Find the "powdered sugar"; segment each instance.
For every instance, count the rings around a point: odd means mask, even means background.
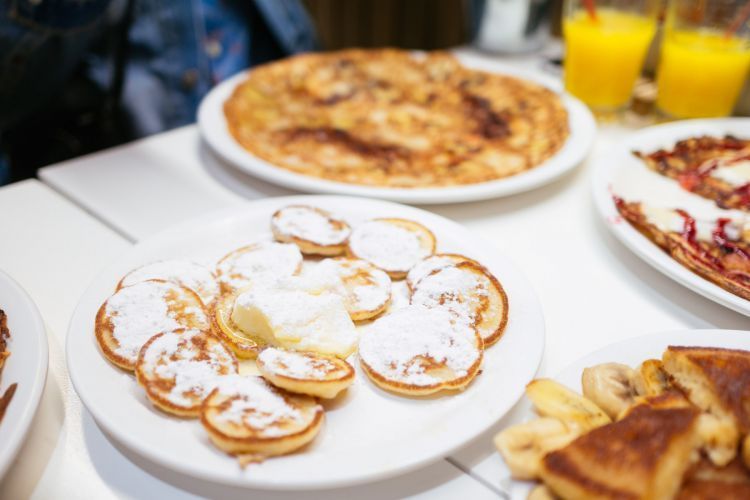
[[[444,379],[428,373],[419,358],[428,358],[451,369],[457,378],[466,376],[469,370],[481,356],[481,350],[477,347],[474,329],[455,321],[451,313],[443,309],[430,309],[419,306],[407,306],[377,320],[363,332],[359,347],[359,356],[371,369],[390,380],[421,386],[429,386],[444,383]]]
[[[444,267],[450,266],[455,264],[455,261],[450,257],[443,255],[433,255],[419,262],[409,270],[407,277],[407,281],[412,288],[425,277],[435,271]]]
[[[201,402],[216,386],[222,376],[237,373],[233,357],[218,339],[214,339],[197,330],[189,330],[182,333],[166,333],[154,339],[145,351],[139,369],[149,377],[161,379],[163,381],[174,381],[174,386],[167,392],[163,392],[157,384],[160,395],[175,405],[190,408]],[[198,340],[197,345],[193,340]]]
[[[482,298],[488,295],[486,284],[473,272],[463,268],[453,266],[449,266],[438,270],[420,280],[413,292],[411,299],[412,304],[420,305],[430,308],[446,308],[459,318],[471,324],[475,321],[477,312],[482,306]]]
[[[304,426],[305,420],[303,412],[298,408],[290,404],[280,392],[274,389],[260,377],[249,377],[236,375],[222,378],[218,385],[218,393],[223,396],[233,398],[228,409],[217,414],[216,422],[248,426],[262,436],[273,437],[284,435],[290,432],[285,429],[289,422]]]
[[[150,263],[136,269],[127,274],[122,280],[121,285],[128,286],[140,282],[153,279],[159,279],[175,283],[191,289],[199,295],[204,304],[209,304],[215,299],[219,291],[218,284],[212,272],[204,266],[185,259],[176,259]]]
[[[255,281],[266,280],[272,277],[285,276],[290,276],[296,273],[302,264],[302,256],[297,246],[293,244],[270,242],[263,241],[243,249],[239,249],[227,256],[218,263],[217,270],[221,281],[236,289],[240,289],[250,285]]]
[[[258,355],[258,361],[263,365],[264,369],[274,374],[282,375],[288,377],[307,380],[324,380],[336,375],[342,369],[330,360],[310,353],[301,353],[274,348],[266,348]]]
[[[367,262],[359,259],[326,259],[316,266],[319,272],[328,275],[333,274],[341,277],[343,281],[344,294],[347,304],[347,308],[350,312],[363,311],[374,311],[380,309],[391,299],[391,279],[386,273]]]
[[[429,255],[432,251],[423,247],[417,234],[404,228],[382,220],[373,220],[358,226],[353,230],[349,240],[349,248],[356,257],[366,260],[385,271],[400,272],[406,272],[418,262]]]
[[[231,318],[242,329],[249,329],[247,325],[259,316],[263,316],[264,328],[256,328],[252,333],[273,344],[304,351],[313,351],[342,356],[348,355],[357,343],[357,333],[341,297],[332,293],[323,293],[315,295],[302,290],[256,287],[238,295]]]
[[[168,282],[146,281],[120,289],[106,301],[105,314],[111,319],[113,336],[119,346],[114,350],[117,354],[135,362],[139,351],[143,344],[156,333],[172,331],[178,328],[208,326],[208,319],[201,308],[189,306],[189,301],[192,297],[186,295],[183,289],[177,285]],[[174,299],[168,299],[168,295],[174,295]]]
[[[288,206],[278,211],[272,218],[272,226],[275,234],[279,233],[285,236],[296,237],[320,245],[340,245],[346,242],[350,234],[351,230],[345,222],[334,219],[328,214],[318,209],[305,206]]]

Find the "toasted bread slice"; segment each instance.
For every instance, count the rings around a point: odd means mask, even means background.
[[[274,213],[271,220],[271,226],[274,237],[277,241],[296,244],[304,254],[309,255],[338,256],[344,253],[351,229],[345,221],[335,218],[327,211],[314,207],[303,205],[291,205],[278,210]]]
[[[137,381],[145,390],[148,397],[157,408],[168,413],[183,417],[198,417],[203,400],[215,387],[220,377],[238,373],[238,361],[216,336],[197,330],[175,330],[177,331],[157,334],[146,342],[140,351],[135,371]]]
[[[678,408],[660,409],[640,405],[619,421],[597,428],[578,438],[566,447],[548,454],[543,459],[540,474],[545,484],[563,499],[587,500],[592,499],[633,499],[656,500],[672,498],[678,491],[684,474],[690,464],[690,458],[696,446],[696,436],[695,429],[698,411],[691,408]]]
[[[171,282],[193,290],[208,308],[218,296],[219,292],[218,282],[212,271],[204,266],[185,259],[152,262],[133,270],[123,277],[118,285],[118,289],[143,281],[155,279]]]
[[[388,274],[366,261],[360,259],[344,258],[323,260],[318,266],[322,272],[334,274],[340,278],[344,289],[346,309],[353,321],[360,321],[373,318],[383,313],[389,306],[391,302],[391,280]]]
[[[675,385],[683,391],[691,402],[700,408],[721,418],[732,420],[743,435],[750,433],[750,351],[704,347],[687,347],[669,346],[663,355],[664,367],[671,377]]]
[[[237,326],[232,317],[233,308],[238,294],[225,294],[214,304],[212,317],[214,324],[214,332],[234,353],[239,359],[255,359],[259,353],[267,344],[264,340],[258,337],[250,335]]]
[[[265,281],[283,276],[292,276],[300,271],[303,258],[298,246],[294,244],[263,241],[236,249],[223,257],[217,264],[216,271],[223,293],[233,293],[251,286],[259,281]]]
[[[407,273],[406,281],[410,290],[413,290],[416,285],[420,280],[434,272],[445,267],[452,266],[464,262],[470,262],[480,266],[478,262],[468,257],[459,254],[445,253],[439,253],[426,258],[419,262]]]
[[[327,356],[310,352],[298,352],[275,348],[267,348],[260,353],[257,359],[257,365],[261,375],[273,385],[291,392],[329,399],[336,397],[339,393],[349,387],[354,382],[354,369],[344,360],[331,356]]]
[[[479,372],[483,355],[482,339],[473,328],[459,321],[446,309],[439,308],[431,309],[420,306],[411,305],[379,318],[364,330],[360,339],[359,356],[364,371],[373,382],[384,389],[410,396],[426,395],[446,389],[461,389],[467,386]]]
[[[677,496],[677,500],[709,500],[742,499],[750,498],[750,473],[739,458],[735,459],[724,467],[718,467],[703,457],[699,462],[690,469]]]
[[[201,412],[201,421],[211,440],[217,447],[230,454],[236,455],[249,454],[261,457],[268,457],[290,453],[312,441],[322,427],[324,416],[323,408],[311,397],[303,395],[295,395],[275,388],[259,377],[228,376],[222,379],[217,387],[204,401]]]
[[[411,268],[420,261],[434,253],[436,245],[436,239],[432,232],[424,226],[414,221],[396,218],[383,218],[369,221],[355,227],[349,239],[347,250],[348,256],[365,260],[386,272],[394,279],[403,279]]]
[[[420,280],[416,285],[411,296],[410,303],[431,308],[438,307],[446,308],[467,322],[478,331],[483,340],[485,347],[491,346],[501,338],[508,320],[508,300],[504,290],[496,278],[484,267],[469,261],[438,269]]]
[[[105,357],[114,364],[126,370],[134,370],[140,349],[155,334],[184,328],[211,331],[211,322],[198,295],[194,291],[173,283],[161,280],[147,280],[118,290],[102,304],[97,314],[95,322],[95,332],[97,341]]]

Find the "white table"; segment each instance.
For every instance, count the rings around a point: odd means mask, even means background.
[[[0,215],[7,206],[24,207],[1,225],[36,232],[10,242],[12,258],[6,259],[7,248],[0,248],[0,265],[24,285],[38,303],[51,331],[52,373],[30,442],[0,488],[0,498],[63,496],[180,497],[191,494],[239,496],[239,492],[211,489],[144,464],[136,457],[127,458],[104,437],[68,386],[61,351],[67,320],[78,297],[99,268],[130,245],[182,220],[254,199],[293,193],[237,172],[214,156],[201,142],[196,127],[189,126],[107,151],[41,170],[41,180],[87,212],[89,216],[34,181],[0,190]],[[527,274],[542,301],[547,323],[547,347],[540,374],[553,374],[586,353],[616,341],[654,331],[687,328],[750,328],[750,319],[710,302],[661,275],[616,242],[596,216],[589,191],[589,161],[571,174],[540,190],[493,201],[427,208],[468,226],[514,259]],[[415,495],[450,498],[460,495],[496,498],[505,487],[498,474],[499,458],[491,447],[491,436],[502,426],[502,422],[446,461],[394,480],[324,495],[338,497],[386,498]],[[603,128],[592,156],[604,153],[626,130],[615,127]],[[45,256],[42,273],[36,265],[40,254]],[[26,247],[41,247],[37,250],[24,254]]]

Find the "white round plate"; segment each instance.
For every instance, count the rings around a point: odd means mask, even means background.
[[[616,362],[635,367],[645,360],[652,358],[660,359],[666,348],[671,345],[729,348],[750,350],[750,331],[705,329],[703,330],[682,330],[654,333],[617,342],[587,355],[568,366],[553,379],[582,394],[581,376],[584,369],[601,363]],[[536,415],[528,398],[524,397],[519,404],[519,409],[514,412],[514,417],[509,425],[515,424],[534,419]],[[534,483],[526,481],[511,481],[511,499],[516,500],[525,500]],[[510,472],[503,462],[502,470],[498,473],[500,477],[510,477]]]
[[[8,346],[11,354],[7,359],[0,378],[0,397],[4,393],[8,386],[14,383],[18,384],[16,391],[0,424],[0,480],[13,461],[26,435],[38,407],[46,380],[48,364],[48,347],[46,333],[43,321],[36,306],[22,287],[6,274],[0,270],[0,307],[7,315],[7,322],[11,337]]]
[[[267,489],[305,489],[334,487],[370,481],[398,474],[444,457],[499,420],[521,396],[526,383],[535,375],[544,347],[544,322],[540,304],[526,279],[506,257],[458,224],[424,211],[387,202],[332,196],[298,196],[266,199],[181,224],[139,244],[96,279],[82,297],[71,322],[67,340],[68,369],[77,393],[100,426],[110,435],[135,452],[160,465],[194,477],[220,483]],[[375,387],[361,370],[356,359],[351,362],[357,369],[356,381],[343,400],[328,408],[326,425],[311,446],[289,456],[274,458],[241,471],[235,460],[212,446],[198,421],[171,418],[153,408],[132,376],[107,363],[96,344],[93,327],[97,309],[112,292],[121,276],[136,266],[155,260],[185,256],[211,264],[227,252],[261,237],[269,237],[269,219],[276,209],[293,203],[317,206],[338,214],[354,225],[372,217],[401,217],[416,220],[430,228],[437,237],[439,251],[465,253],[486,265],[502,283],[510,300],[509,321],[504,337],[485,353],[483,372],[465,391],[451,396],[410,399],[392,395]]]
[[[202,101],[198,111],[198,125],[203,137],[216,153],[237,168],[271,183],[305,192],[337,194],[369,197],[414,204],[453,203],[481,200],[505,196],[533,189],[552,181],[579,165],[589,152],[596,134],[596,123],[591,113],[585,105],[575,98],[561,91],[560,83],[543,75],[484,60],[480,58],[456,55],[466,66],[523,78],[546,86],[559,94],[569,115],[570,136],[560,151],[543,163],[532,169],[511,177],[482,183],[453,187],[427,188],[399,188],[371,187],[332,181],[300,174],[281,168],[254,156],[240,145],[229,132],[223,110],[224,102],[230,97],[236,86],[246,78],[247,71],[231,77],[214,88]]]
[[[634,133],[594,160],[593,183],[593,193],[598,210],[606,225],[623,244],[649,264],[679,283],[711,300],[750,317],[750,302],[721,288],[684,267],[619,216],[612,197],[613,192],[621,196],[626,192],[625,201],[643,201],[669,208],[684,208],[693,215],[697,213],[717,217],[722,213],[713,202],[682,189],[677,182],[649,170],[644,163],[631,153],[635,150],[649,152],[673,145],[676,141],[703,134],[718,136],[733,134],[743,137],[750,137],[750,119],[731,118],[723,119],[681,121],[649,127]]]

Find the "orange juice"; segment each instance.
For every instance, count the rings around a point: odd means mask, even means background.
[[[663,42],[657,78],[658,89],[657,106],[664,112],[672,116],[682,118],[726,116],[730,114],[740,93],[750,65],[750,45],[747,40],[710,30],[674,31],[667,34]]]
[[[564,71],[565,89],[592,107],[603,109],[615,109],[624,106],[629,100],[635,81],[640,73],[647,51],[656,29],[655,19],[612,9],[602,8],[598,10],[596,19],[592,19],[585,11],[578,11],[565,19],[563,25],[566,48]]]

